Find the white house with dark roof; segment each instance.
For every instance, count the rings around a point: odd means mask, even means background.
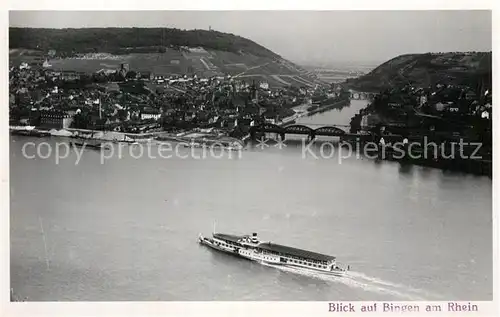
[[[149,108],[145,108],[140,114],[140,119],[143,120],[151,120],[151,119],[155,120],[159,120],[161,116],[161,112],[157,109],[147,107]]]

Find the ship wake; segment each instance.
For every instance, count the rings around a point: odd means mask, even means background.
[[[305,276],[321,280],[327,282],[336,283],[340,283],[352,288],[356,288],[373,293],[390,295],[396,298],[403,300],[421,301],[430,300],[437,300],[441,299],[439,295],[424,290],[418,289],[384,280],[366,275],[360,272],[349,271],[347,275],[340,277],[327,274],[320,272],[316,272],[306,271],[299,268],[288,267],[266,263],[262,263],[263,265],[275,268],[282,271]]]

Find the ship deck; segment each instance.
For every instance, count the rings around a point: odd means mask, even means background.
[[[324,262],[333,261],[337,258],[336,257],[314,252],[282,245],[268,242],[262,243],[257,246],[259,248],[268,251],[276,252],[285,255],[289,255],[298,257],[302,258],[311,259],[317,261],[326,261]]]
[[[243,236],[228,234],[218,233],[214,233],[213,236],[215,238],[228,241],[235,243],[238,243],[239,240],[245,237]]]
[[[267,251],[275,252],[280,254],[285,255],[293,256],[318,261],[322,261],[327,262],[336,260],[336,257],[323,254],[286,246],[269,242],[262,242],[254,247]],[[238,243],[238,241],[246,236],[241,235],[236,235],[219,233],[215,233],[213,236],[218,239],[229,241],[234,243]]]

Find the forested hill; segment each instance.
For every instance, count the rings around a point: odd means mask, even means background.
[[[9,28],[9,45],[10,49],[17,48],[34,49],[47,51],[52,49],[67,55],[75,53],[102,52],[117,54],[124,54],[136,51],[145,52],[156,52],[165,47],[201,47],[214,50],[272,58],[280,58],[280,56],[260,45],[248,39],[231,34],[204,30],[182,30],[170,28],[91,28],[69,29],[44,29],[22,28]]]
[[[156,75],[172,76],[194,74],[202,77],[219,76],[227,74],[239,77],[250,82],[255,80],[268,83],[271,87],[302,86],[313,87],[327,84],[318,79],[314,72],[306,70],[285,59],[266,48],[248,39],[235,35],[215,31],[197,30],[182,31],[177,29],[157,28],[94,28],[72,29],[46,29],[10,28],[9,33],[10,40],[9,61],[10,65],[18,65],[22,62],[41,64],[46,59],[51,68],[55,70],[93,73],[105,69],[117,69],[123,63],[128,64],[130,68],[139,71],[149,71]]]
[[[492,70],[492,56],[491,52],[451,52],[445,53],[409,54],[396,57],[382,64],[369,73],[358,78],[347,81],[347,85],[351,88],[364,91],[378,91],[407,84],[409,83],[416,86],[426,86],[439,83],[446,84],[467,85],[471,87],[475,87],[482,84],[486,87],[491,87]]]

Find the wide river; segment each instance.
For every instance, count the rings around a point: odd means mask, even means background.
[[[75,150],[56,164],[54,153],[45,160],[37,156],[35,146],[47,141],[54,148],[61,138],[40,139],[12,136],[10,140],[11,188],[10,220],[11,232],[11,287],[16,298],[32,301],[209,300],[492,300],[492,183],[490,178],[444,172],[440,170],[353,157],[342,160],[304,155],[301,142],[289,142],[286,148],[250,148],[239,155],[224,153],[200,159],[188,149],[160,158],[156,147],[152,146],[152,153],[141,157],[127,147],[101,164],[101,152],[85,149],[79,162]],[[337,256],[339,262],[349,264],[352,270],[349,277],[338,278],[274,268],[216,252],[197,243],[198,233],[211,234],[215,220],[217,231],[240,234],[257,232],[262,239]],[[365,105],[365,101],[352,101],[351,107],[301,119],[301,123],[324,124],[347,124],[352,115]],[[27,155],[36,155],[32,160],[24,156],[22,147],[28,142],[35,142],[24,148]],[[47,154],[47,144],[40,147],[42,156]]]

